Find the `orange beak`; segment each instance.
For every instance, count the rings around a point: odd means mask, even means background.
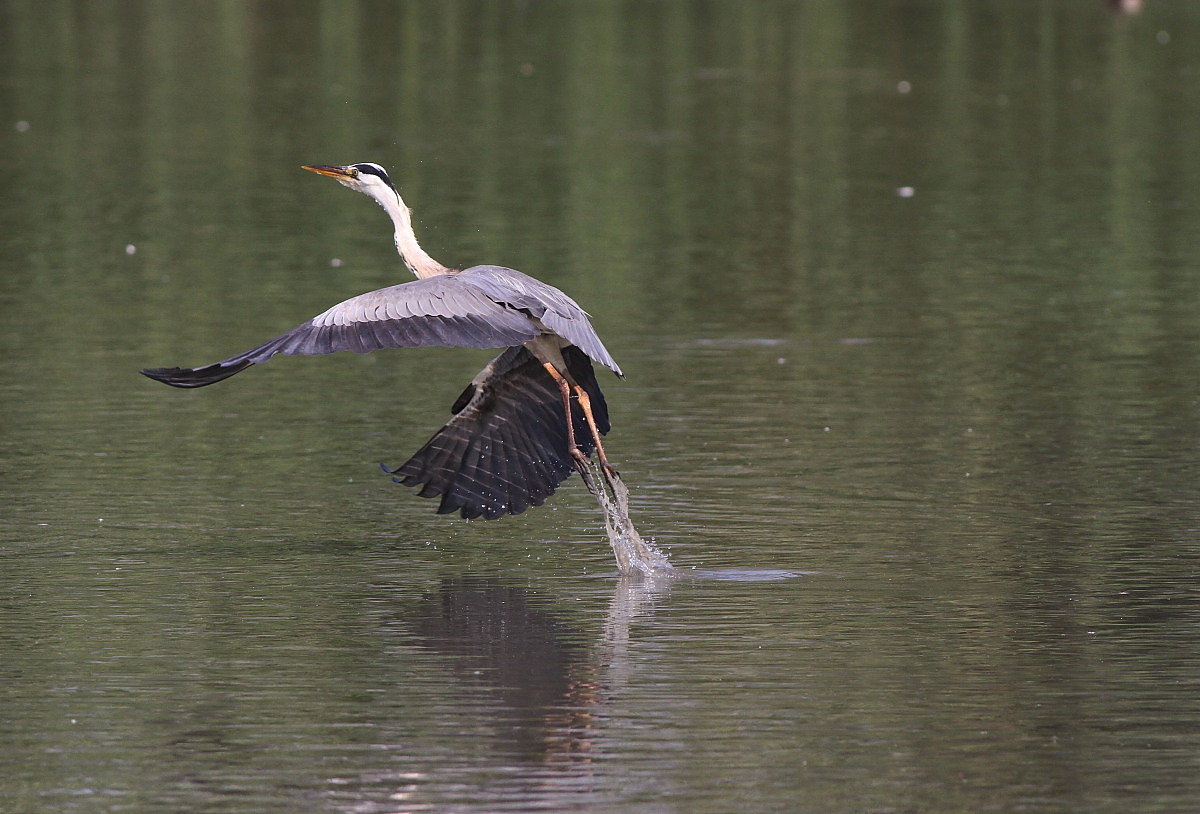
[[[325,176],[333,178],[339,181],[349,179],[353,177],[350,172],[348,167],[325,165],[302,165],[302,169],[307,170]]]

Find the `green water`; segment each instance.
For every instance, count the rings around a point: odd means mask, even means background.
[[[1200,465],[1200,8],[1150,0],[1141,14],[1122,18],[1097,2],[72,3],[0,2],[0,804],[3,812],[181,811],[724,812],[1186,811],[1195,805],[1200,724]],[[636,526],[696,578],[661,587],[618,580],[595,501],[573,480],[540,509],[494,523],[447,518],[381,473],[423,444],[488,354],[438,349],[278,360],[203,391],[177,392],[137,376],[139,367],[213,362],[250,347],[355,294],[406,279],[379,208],[298,165],[373,160],[388,167],[412,207],[423,246],[447,265],[508,264],[562,288],[584,305],[628,380],[601,379],[615,424],[605,445],[630,489]]]

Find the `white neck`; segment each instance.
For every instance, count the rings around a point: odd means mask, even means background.
[[[381,193],[380,197],[372,196],[385,210],[392,220],[395,230],[394,239],[396,247],[404,263],[415,276],[422,279],[434,276],[450,273],[454,271],[437,262],[421,248],[415,236],[411,221],[411,212],[398,194],[389,189]]]

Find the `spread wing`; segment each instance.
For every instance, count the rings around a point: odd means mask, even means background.
[[[540,330],[525,313],[497,302],[475,286],[464,284],[456,275],[448,274],[399,284],[348,299],[306,322],[257,347],[214,364],[196,368],[162,368],[141,370],[144,375],[175,387],[195,388],[221,381],[254,364],[263,363],[276,354],[295,355],[314,355],[346,350],[363,353],[385,348],[400,348],[435,345],[457,347],[493,348],[518,345],[537,336]]]
[[[605,347],[591,324],[588,314],[571,298],[557,288],[515,270],[497,266],[475,266],[461,273],[461,281],[484,292],[490,299],[530,315],[551,331],[581,349],[594,361],[611,369],[619,376],[624,375]]]
[[[419,497],[442,497],[438,513],[460,512],[464,518],[484,517],[491,520],[507,513],[514,515],[541,504],[573,470],[573,462],[568,450],[566,425],[559,388],[532,354],[523,347],[512,347],[490,362],[454,404],[455,415],[411,459],[390,473],[403,485],[420,486]],[[606,434],[610,428],[606,404],[587,354],[570,345],[562,350],[570,374],[588,393],[599,431]],[[589,455],[594,445],[578,403],[572,400],[572,418],[577,446]]]

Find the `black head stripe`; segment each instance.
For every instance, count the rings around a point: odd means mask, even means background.
[[[390,186],[393,186],[391,181],[384,169],[378,165],[371,163],[361,163],[353,165],[360,173],[374,175],[378,177]]]

